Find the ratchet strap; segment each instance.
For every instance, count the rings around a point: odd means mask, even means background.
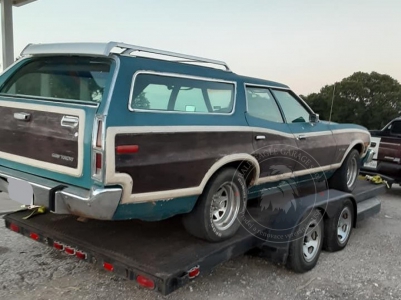
[[[362,177],[371,182],[375,184],[380,184],[384,183],[387,187],[387,188],[391,188],[390,187],[387,181],[383,179],[380,175],[371,176],[369,175],[364,175],[366,176],[362,176]]]

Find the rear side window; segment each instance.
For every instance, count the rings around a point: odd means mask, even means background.
[[[102,100],[105,87],[109,79],[111,61],[104,59],[95,59],[83,57],[79,58],[63,57],[52,57],[50,58],[38,58],[24,65],[15,72],[5,83],[0,89],[0,93],[9,95],[59,99],[63,99],[98,103]]]
[[[234,105],[234,91],[235,87],[233,83],[229,83],[181,77],[172,75],[140,73],[135,76],[130,105],[131,109],[166,111],[196,113],[232,113]]]

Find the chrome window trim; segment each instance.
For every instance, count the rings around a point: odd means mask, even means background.
[[[133,78],[131,84],[129,97],[128,106],[129,111],[134,112],[158,113],[179,114],[204,115],[210,115],[208,116],[218,115],[229,116],[235,113],[237,98],[237,81],[230,81],[219,79],[203,77],[174,73],[151,71],[141,70],[134,73]],[[227,113],[211,113],[195,112],[159,110],[138,109],[132,108],[133,94],[136,77],[141,74],[156,75],[160,76],[181,78],[188,79],[213,82],[224,83],[233,85],[233,106],[231,112]]]
[[[251,87],[262,88],[268,89],[280,113],[280,115],[283,121],[282,123],[265,120],[263,121],[274,122],[272,123],[283,124],[288,124],[286,120],[283,112],[280,106],[277,102],[273,94],[270,90],[273,87],[269,85],[261,85],[249,83],[244,83],[244,88],[246,104],[246,113],[250,112],[249,111],[248,107],[248,103],[247,92],[246,94],[247,87]],[[284,90],[291,90],[288,88],[281,88]]]

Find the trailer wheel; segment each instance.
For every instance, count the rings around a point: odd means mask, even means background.
[[[359,173],[361,163],[358,150],[352,149],[345,159],[343,163],[340,168],[336,170],[332,177],[328,181],[330,188],[331,188],[346,192],[352,192],[357,184],[357,180]]]
[[[297,237],[291,242],[289,250],[289,255],[287,263],[287,267],[298,273],[304,273],[314,268],[319,258],[322,249],[324,228],[322,215],[319,210],[315,209],[303,218],[296,228],[295,232],[302,232],[301,236]]]
[[[346,199],[336,215],[332,218],[325,219],[325,238],[323,246],[325,250],[332,252],[341,250],[345,248],[349,240],[353,228],[354,220],[354,208],[353,204],[350,199]]]
[[[247,199],[247,189],[246,182],[242,174],[234,169],[230,168],[221,171],[213,176],[206,186],[203,192],[200,196],[194,208],[189,214],[183,215],[183,225],[189,233],[199,238],[214,242],[222,241],[231,237],[239,230],[240,223],[236,218],[245,212]]]

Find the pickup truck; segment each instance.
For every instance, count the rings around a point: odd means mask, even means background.
[[[389,177],[396,183],[401,183],[401,117],[397,117],[391,121],[381,130],[371,130],[371,143],[370,147],[374,152],[373,160],[371,162],[363,164],[363,171],[377,173]]]

